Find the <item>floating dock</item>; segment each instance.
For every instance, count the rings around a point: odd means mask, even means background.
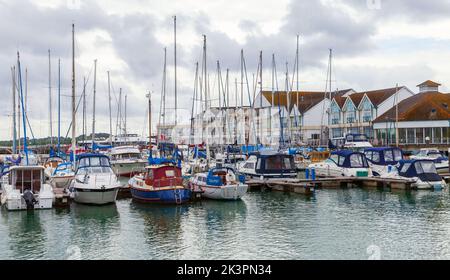
[[[372,177],[339,177],[335,178],[318,178],[314,180],[308,179],[300,179],[258,180],[260,179],[246,181],[251,189],[266,188],[277,191],[292,192],[308,195],[313,194],[315,189],[321,189],[344,188],[355,187],[378,188],[380,187],[401,190],[408,190],[415,189],[411,186],[414,182],[413,180],[399,179],[389,178],[391,179]]]

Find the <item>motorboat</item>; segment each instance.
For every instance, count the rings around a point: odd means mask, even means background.
[[[367,135],[363,134],[349,134],[345,136],[345,142],[343,148],[347,150],[362,151],[368,148],[369,148],[373,147],[368,138]]]
[[[71,162],[63,162],[56,167],[50,177],[50,182],[54,188],[68,188],[70,185],[75,176],[75,174],[73,166]]]
[[[2,185],[2,191],[1,204],[5,206],[7,210],[23,210],[46,209],[51,209],[53,204],[54,196],[53,190],[50,185],[45,183],[44,166],[12,166],[9,171],[8,181]]]
[[[328,159],[324,161],[319,163],[311,164],[307,167],[311,170],[314,169],[316,176],[321,177],[372,177],[372,172],[367,159],[364,153],[352,151],[353,150],[340,150],[338,151],[333,151]]]
[[[139,173],[143,172],[145,170],[146,162],[147,162],[142,156],[141,151],[137,147],[129,146],[122,146],[120,147],[116,147],[111,150],[111,165],[113,170],[116,175],[121,176],[132,176]]]
[[[181,172],[181,168],[172,161],[163,159],[152,159],[153,163],[145,167],[145,172],[134,176],[128,182],[133,200],[144,203],[155,203],[178,204],[182,204],[188,202],[191,196],[191,191],[183,186],[183,178]]]
[[[420,150],[418,154],[410,157],[412,159],[429,159],[434,161],[437,171],[440,174],[449,172],[449,158],[447,157],[440,151],[436,148],[424,148]]]
[[[242,198],[247,193],[248,187],[245,183],[245,176],[238,176],[232,168],[221,167],[223,168],[213,168],[207,173],[199,173],[189,179],[189,186],[192,191],[201,193],[203,197],[210,199],[221,200],[237,200]]]
[[[412,188],[421,190],[424,189],[432,189],[437,190],[442,189],[446,187],[446,183],[442,178],[437,172],[435,164],[433,160],[427,159],[412,159],[408,160],[403,160],[399,162],[399,167],[397,168],[397,172],[391,172],[381,176],[381,178],[389,178],[410,180],[414,182],[411,185]]]
[[[274,151],[262,151],[250,154],[247,160],[241,163],[238,169],[239,173],[240,173],[251,179],[269,179],[292,178],[297,178],[297,172],[294,157],[291,155]]]
[[[81,154],[76,157],[75,172],[75,177],[71,185],[70,190],[75,202],[84,204],[103,205],[115,202],[118,191],[121,185],[117,177],[112,170],[108,156],[101,154]]]
[[[65,162],[66,161],[62,158],[57,156],[53,156],[48,158],[47,158],[43,166],[44,166],[45,170],[44,172],[47,178],[50,179],[54,171],[57,167],[60,164]]]
[[[365,149],[364,153],[369,163],[369,165],[372,169],[373,176],[379,176],[386,173],[392,172],[395,166],[397,166],[399,162],[403,159],[403,153],[400,148],[390,147],[379,147],[375,148],[371,148]]]
[[[212,160],[209,166],[210,168],[221,167],[236,168],[238,165],[246,160],[246,156],[242,154],[230,154],[226,153],[224,154],[218,153],[215,155],[215,159]]]

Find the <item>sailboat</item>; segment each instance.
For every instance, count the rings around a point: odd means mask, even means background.
[[[21,105],[24,137],[23,152],[25,159],[23,165],[11,167],[9,171],[8,182],[4,183],[2,187],[3,192],[1,200],[1,204],[6,206],[6,209],[13,211],[14,210],[23,210],[46,209],[52,208],[54,197],[53,189],[50,185],[45,183],[44,168],[45,167],[34,164],[34,162],[30,164],[30,159],[28,156],[26,120],[23,97],[20,61],[19,51],[17,54],[18,72]]]
[[[82,154],[77,157],[75,165],[75,178],[71,187],[71,189],[75,202],[86,204],[103,205],[113,203],[116,201],[118,191],[121,185],[111,167],[110,161],[108,156],[101,154],[91,153],[93,154]],[[92,147],[94,147],[95,136],[96,82],[97,60],[94,60],[94,81],[93,104],[92,142]]]
[[[58,62],[58,139],[57,154],[50,157],[44,164],[46,176],[50,179],[52,186],[56,188],[65,188],[69,187],[73,179],[75,174],[73,170],[73,166],[71,162],[67,162],[66,160],[59,156],[61,153],[61,115],[61,106],[60,102],[61,96],[61,74],[60,59]]]

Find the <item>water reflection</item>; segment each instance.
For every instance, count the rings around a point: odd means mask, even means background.
[[[47,219],[50,213],[46,210],[40,211],[24,211],[6,212],[5,217],[6,217],[5,221],[8,225],[10,258],[13,259],[41,259],[46,257],[46,233],[42,225],[41,219],[41,215],[44,216],[44,221]]]

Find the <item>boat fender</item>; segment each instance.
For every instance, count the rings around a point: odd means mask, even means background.
[[[37,202],[32,191],[27,189],[27,190],[24,191],[23,196],[24,199],[27,207],[27,210],[31,210],[34,209],[34,206]]]

